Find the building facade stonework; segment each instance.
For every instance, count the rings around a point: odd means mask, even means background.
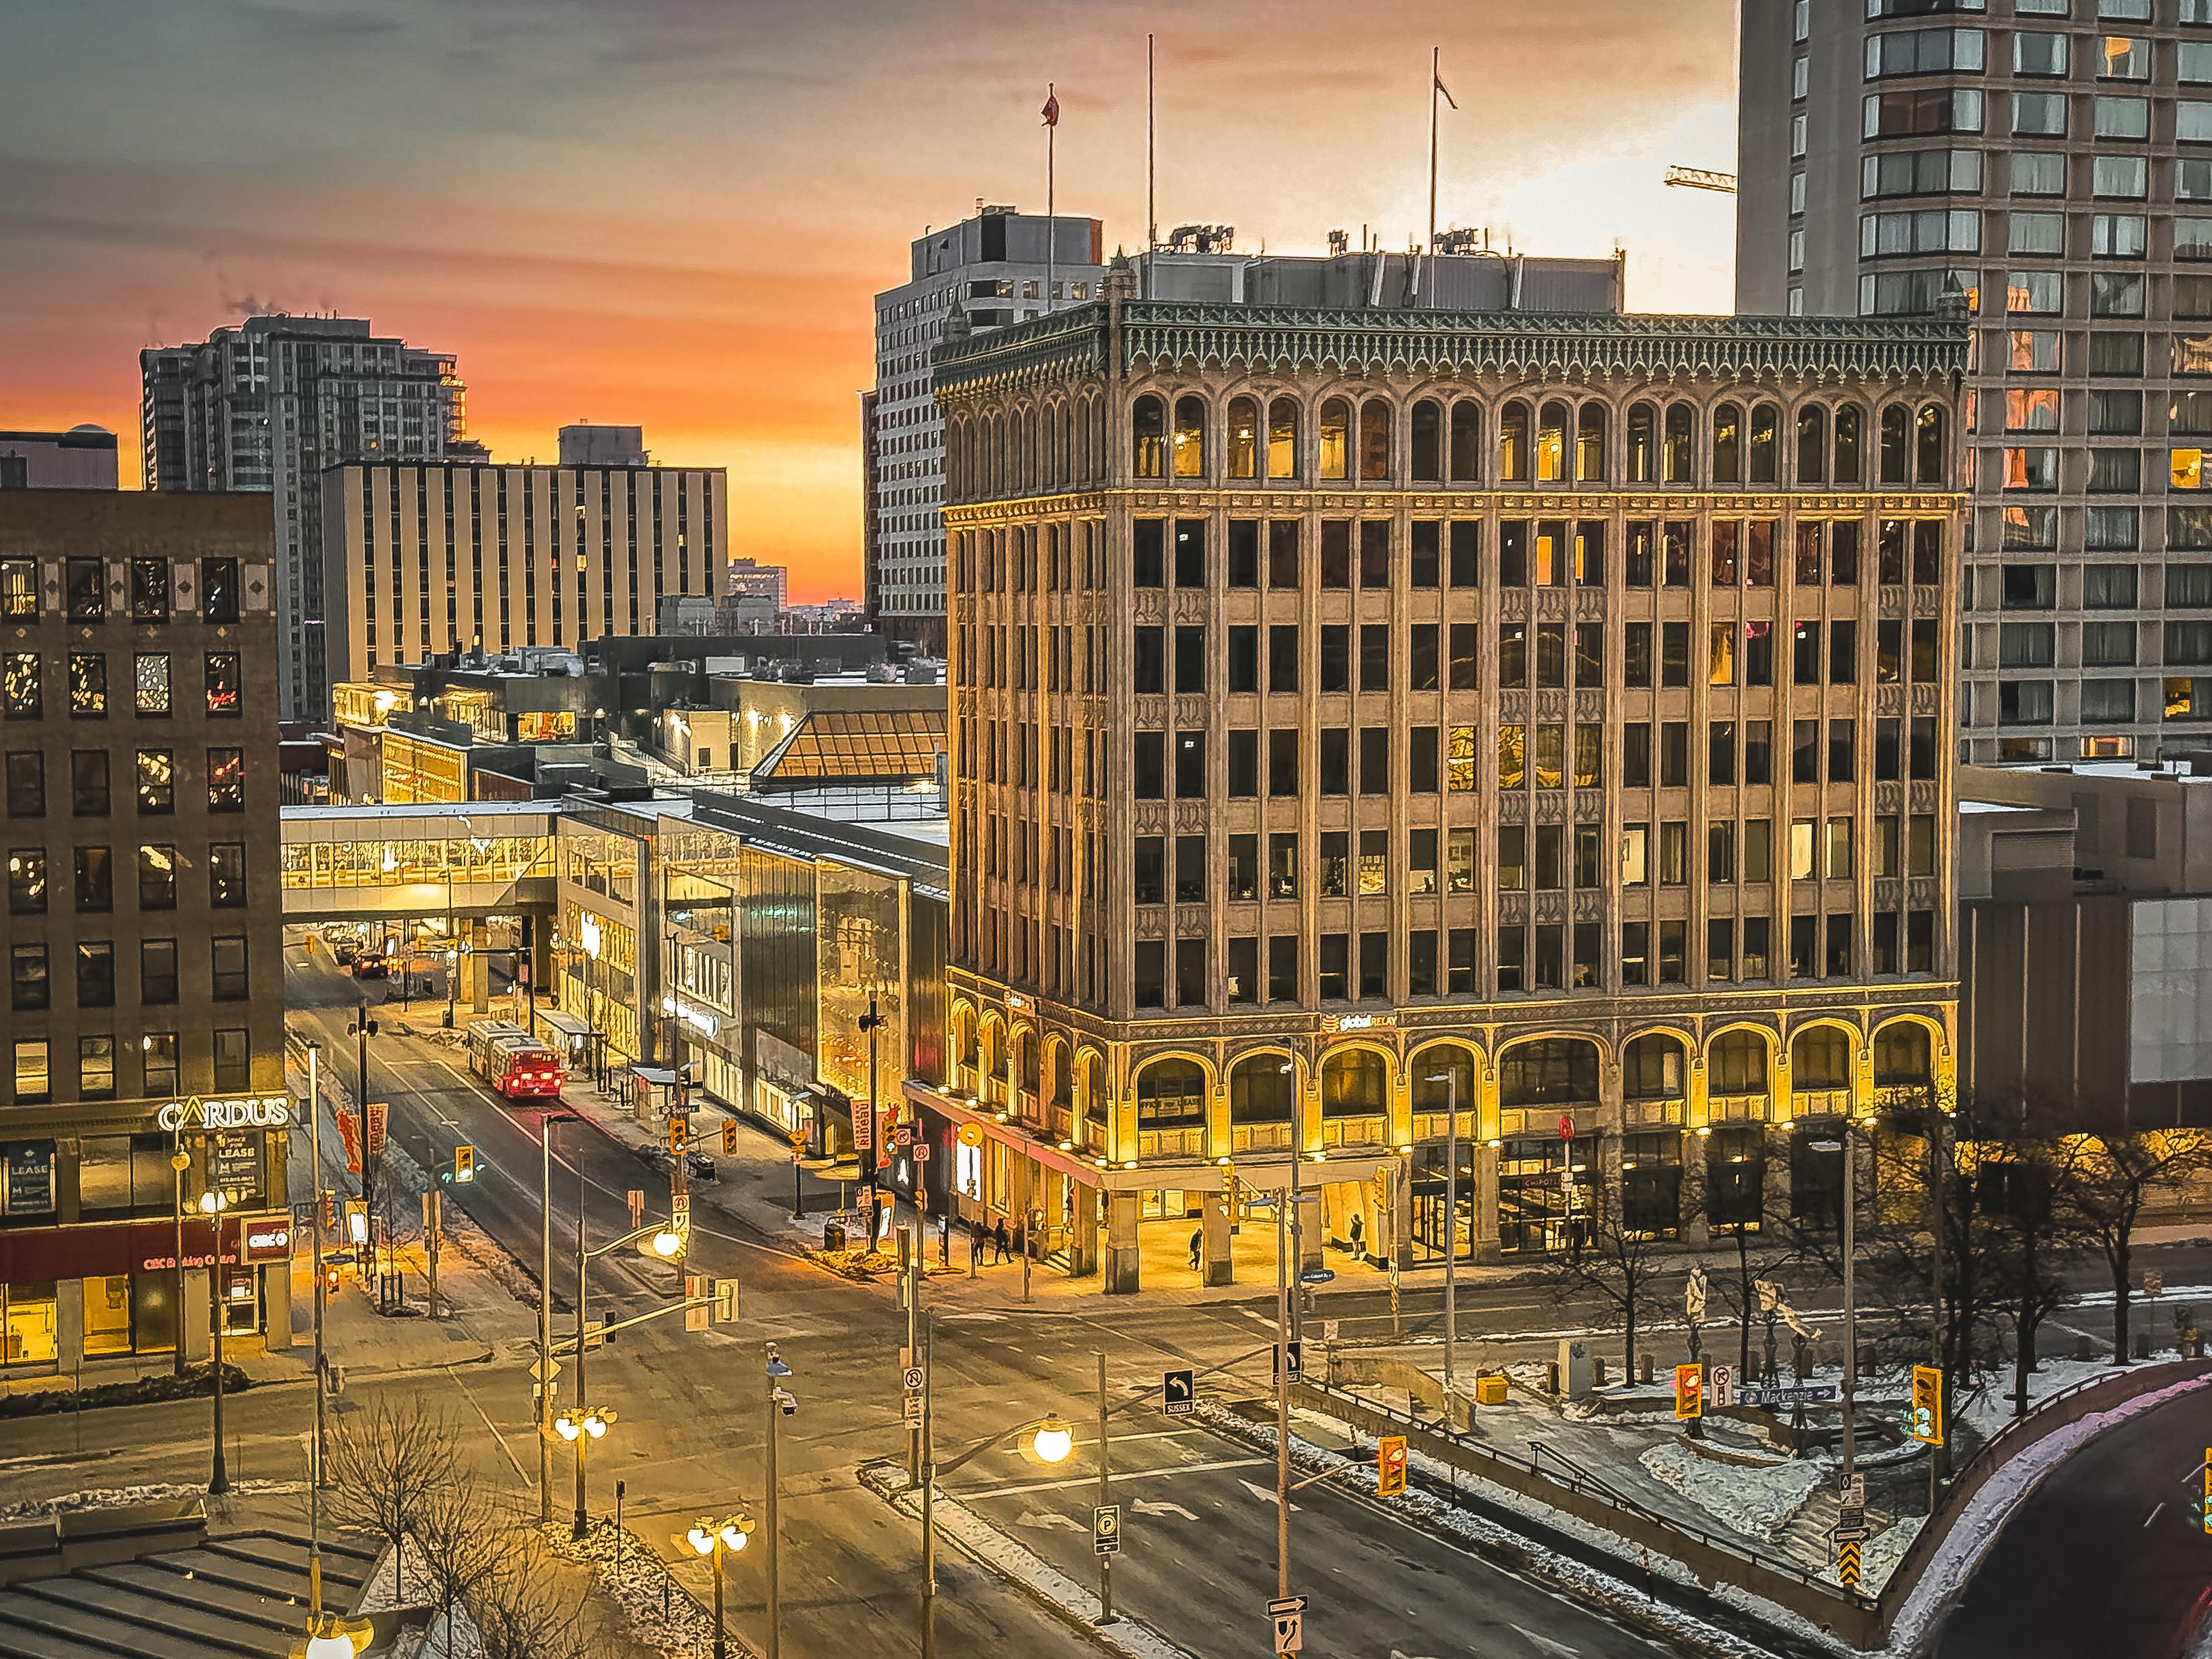
[[[1697,1243],[1768,1188],[1783,1197],[1844,1113],[1869,1111],[1880,1091],[1948,1088],[1956,1012],[1951,835],[1961,488],[1955,422],[1966,334],[1954,324],[1330,312],[1142,301],[1118,269],[1095,304],[941,347],[933,363],[949,477],[952,902],[944,1083],[907,1091],[921,1109],[981,1133],[1051,1249],[1133,1291],[1142,1224],[1199,1220],[1210,1279],[1228,1273],[1229,1188],[1321,1187],[1320,1238],[1354,1236],[1407,1261],[1556,1250],[1613,1201],[1638,1231]],[[1443,1141],[1457,1099],[1462,1208],[1444,1218]]]

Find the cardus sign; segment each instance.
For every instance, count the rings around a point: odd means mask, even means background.
[[[288,1095],[276,1095],[204,1099],[198,1097],[163,1105],[156,1115],[161,1129],[171,1132],[190,1129],[228,1130],[289,1127],[292,1121],[292,1104]]]

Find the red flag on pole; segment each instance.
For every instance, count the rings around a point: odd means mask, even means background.
[[[1042,124],[1048,127],[1056,127],[1060,114],[1060,107],[1052,84],[1048,82],[1048,99],[1042,110]]]

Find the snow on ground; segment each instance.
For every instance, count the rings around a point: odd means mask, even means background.
[[[96,1488],[0,1507],[0,1521],[36,1518],[51,1515],[124,1505],[207,1498],[205,1484],[161,1483],[107,1488]],[[306,1490],[302,1482],[245,1480],[231,1482],[230,1491],[235,1494],[291,1494]]]
[[[1816,1456],[1752,1468],[1705,1458],[1672,1438],[1644,1450],[1638,1462],[1653,1477],[1677,1491],[1731,1531],[1770,1544],[1834,1467],[1826,1458]]]
[[[600,1587],[623,1606],[635,1639],[677,1659],[703,1659],[714,1651],[714,1618],[673,1578],[651,1547],[629,1528],[618,1530],[610,1520],[593,1520],[584,1540],[574,1540],[567,1522],[550,1522],[538,1529],[553,1553],[591,1568]],[[726,1638],[731,1652],[751,1659],[755,1650],[732,1632]],[[619,1535],[621,1564],[616,1566]]]

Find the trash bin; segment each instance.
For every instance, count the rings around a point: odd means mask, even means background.
[[[844,1227],[840,1222],[833,1220],[825,1224],[823,1237],[823,1249],[826,1251],[843,1251],[846,1248],[846,1235]]]
[[[1477,1403],[1481,1406],[1500,1406],[1507,1403],[1509,1385],[1507,1377],[1501,1374],[1485,1374],[1478,1376],[1475,1390]]]

